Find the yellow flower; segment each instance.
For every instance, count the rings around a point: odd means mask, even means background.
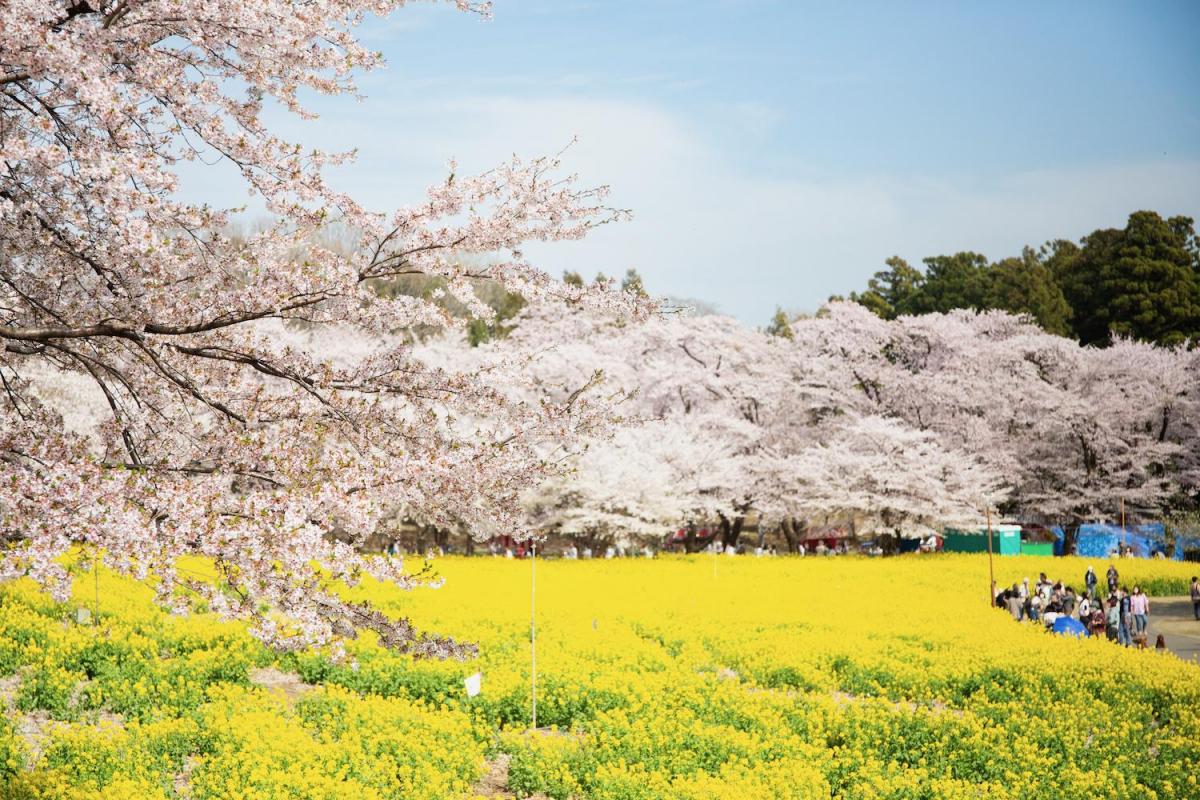
[[[94,586],[82,586],[72,605],[56,606],[24,580],[0,585],[0,666],[20,673],[19,706],[59,717],[32,765],[15,729],[0,727],[1,776],[31,797],[166,797],[184,783],[192,799],[468,798],[478,792],[483,774],[507,762],[509,790],[558,798],[847,798],[1196,797],[1191,764],[1200,763],[1200,683],[1195,665],[1098,641],[1052,637],[987,605],[987,560],[965,555],[887,559],[727,559],[715,575],[707,557],[545,563],[538,568],[538,729],[532,733],[528,564],[497,559],[440,559],[447,586],[439,592],[401,592],[368,580],[344,592],[428,628],[480,643],[481,658],[471,663],[415,661],[381,650],[370,636],[348,646],[357,668],[312,653],[281,657],[261,649],[239,625],[206,613],[177,618],[158,611],[146,586],[100,571],[100,626],[71,623],[72,607],[94,603]],[[1057,577],[1082,576],[1087,564],[1076,559],[1005,558],[996,562],[1002,584],[1045,570]],[[1121,562],[1129,580],[1152,586],[1186,585],[1188,565],[1159,562]],[[251,684],[252,669],[270,664],[309,683],[287,693]],[[479,671],[483,691],[468,698],[462,680]],[[196,559],[187,569],[209,575],[212,568]]]

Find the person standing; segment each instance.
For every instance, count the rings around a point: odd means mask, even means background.
[[[1095,590],[1098,580],[1093,568],[1089,565],[1085,574],[1085,581],[1086,591],[1089,597],[1093,599],[1096,597]]]
[[[1132,641],[1131,631],[1132,623],[1131,599],[1125,587],[1121,587],[1118,592],[1119,614],[1118,642],[1125,646],[1132,646]]]
[[[1116,592],[1117,590],[1119,578],[1118,572],[1113,564],[1111,562],[1106,574],[1108,586],[1110,594]]]
[[[1134,623],[1132,631],[1134,635],[1141,635],[1145,633],[1149,608],[1148,596],[1144,594],[1139,586],[1135,586],[1134,592],[1130,599],[1131,607],[1131,611]]]
[[[1117,641],[1119,630],[1119,609],[1118,600],[1115,595],[1110,595],[1105,616],[1105,632],[1109,641]]]
[[[1193,576],[1191,580],[1190,595],[1192,600],[1195,620],[1200,620],[1200,578]]]
[[[1015,620],[1020,621],[1023,619],[1023,604],[1019,594],[1018,586],[1014,584],[1011,589],[1005,593],[1005,606]]]

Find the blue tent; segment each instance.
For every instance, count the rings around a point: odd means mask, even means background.
[[[1076,638],[1080,638],[1089,636],[1087,629],[1080,621],[1065,615],[1061,615],[1055,621],[1052,627],[1052,631],[1056,634],[1072,636]]]
[[[1077,555],[1084,557],[1104,559],[1116,553],[1119,544],[1124,543],[1131,547],[1133,555],[1141,557],[1151,557],[1160,552],[1166,553],[1165,531],[1162,522],[1129,525],[1124,530],[1118,525],[1103,523],[1080,524],[1076,539]],[[1183,549],[1197,547],[1199,543],[1183,536],[1176,544],[1174,560],[1183,560]],[[1061,527],[1056,526],[1051,529],[1055,537],[1055,555],[1064,555],[1064,533]]]

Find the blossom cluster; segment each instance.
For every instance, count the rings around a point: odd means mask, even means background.
[[[381,63],[352,33],[366,15],[396,12],[406,0],[322,0],[316,3],[177,0],[17,0],[0,5],[0,229],[0,538],[14,545],[0,553],[0,580],[27,574],[64,600],[70,579],[55,560],[74,543],[87,543],[113,567],[141,577],[155,573],[164,604],[185,584],[227,616],[256,619],[255,634],[283,649],[323,643],[372,628],[399,647],[435,656],[463,655],[468,647],[386,624],[368,609],[346,607],[322,582],[367,574],[405,584],[402,572],[354,552],[384,512],[469,531],[520,526],[516,489],[556,471],[543,448],[570,441],[593,418],[583,402],[565,405],[514,403],[503,387],[526,377],[519,360],[485,375],[426,368],[410,356],[413,328],[464,325],[431,298],[382,295],[377,283],[416,273],[436,279],[477,317],[489,316],[471,281],[486,278],[529,299],[552,297],[586,305],[635,307],[617,292],[569,287],[533,267],[520,252],[524,242],[573,239],[627,214],[606,204],[606,187],[581,188],[556,156],[514,159],[477,175],[460,174],[455,166],[416,203],[386,211],[368,210],[327,183],[321,169],[348,156],[305,150],[273,134],[263,120],[271,103],[303,116],[302,94],[352,92],[354,73]],[[231,233],[232,212],[181,201],[180,164],[189,161],[231,164],[271,217],[265,227],[244,237]],[[227,594],[185,579],[173,567],[184,553],[199,553],[219,565]],[[462,11],[487,14],[489,4],[455,0]],[[327,244],[338,231],[354,243],[347,249]],[[287,616],[288,627],[260,613],[264,607]],[[479,420],[467,431],[458,419]]]
[[[858,535],[926,536],[948,526],[980,526],[989,507],[1023,521],[1066,526],[1119,514],[1120,504],[1152,516],[1200,489],[1200,352],[1121,340],[1102,350],[1047,333],[1026,319],[1003,312],[960,311],[885,321],[855,303],[832,303],[814,317],[794,320],[783,335],[756,330],[723,316],[675,314],[632,325],[614,313],[556,306],[531,306],[517,320],[509,342],[526,347],[538,342],[551,353],[534,367],[536,397],[550,402],[598,375],[597,392],[625,399],[616,406],[626,426],[616,437],[592,439],[571,473],[552,476],[524,498],[537,526],[579,536],[626,537],[723,519],[725,544],[736,544],[735,523],[755,512],[795,544],[797,529],[822,517],[856,521]],[[441,354],[443,363],[467,357]]]

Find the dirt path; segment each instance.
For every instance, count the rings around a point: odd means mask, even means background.
[[[496,759],[488,762],[488,770],[478,783],[473,788],[473,792],[476,796],[512,799],[516,796],[508,791],[508,772],[511,756],[502,752]]]
[[[282,692],[289,704],[293,704],[296,700],[316,687],[303,682],[299,675],[293,673],[283,672],[274,667],[252,669],[247,677],[251,683],[270,690],[278,690]]]
[[[1173,597],[1150,597],[1150,615],[1148,621],[1148,643],[1152,648],[1158,635],[1163,634],[1168,649],[1180,658],[1195,663],[1200,663],[1200,622],[1194,618],[1192,602],[1188,596],[1177,596]]]

